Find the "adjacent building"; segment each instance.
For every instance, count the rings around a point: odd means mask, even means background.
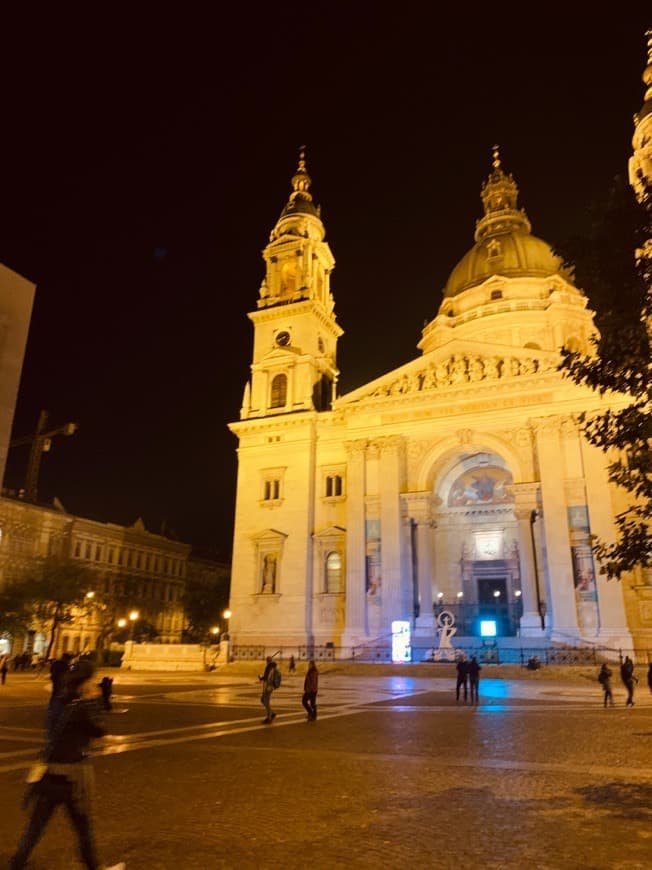
[[[87,598],[74,621],[60,628],[53,653],[58,654],[66,651],[77,653],[108,646],[117,630],[118,620],[125,619],[129,627],[129,613],[138,612],[135,629],[147,622],[157,631],[157,641],[164,643],[180,643],[184,625],[183,594],[191,546],[148,531],[139,518],[131,527],[99,522],[68,514],[59,503],[53,508],[27,503],[17,498],[1,497],[0,502],[0,587],[39,576],[48,557],[58,557],[83,567],[88,573]],[[49,624],[35,624],[22,636],[0,640],[6,651],[41,653],[47,649]]]

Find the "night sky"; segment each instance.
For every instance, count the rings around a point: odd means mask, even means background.
[[[43,459],[39,495],[44,502],[57,496],[71,513],[126,524],[140,516],[152,532],[164,522],[182,539],[225,559],[231,550],[237,443],[225,424],[237,419],[251,356],[252,327],[245,314],[255,308],[264,265],[259,255],[288,197],[299,146],[305,142],[314,191],[337,263],[332,284],[339,324],[346,331],[338,346],[341,394],[415,357],[424,321],[435,316],[448,273],[473,242],[474,221],[481,216],[480,185],[490,172],[491,146],[500,142],[503,167],[514,175],[535,234],[554,244],[586,227],[587,207],[617,173],[626,173],[634,113],[642,105],[646,26],[652,25],[649,3],[625,3],[601,18],[594,3],[486,8],[459,3],[459,14],[430,3],[381,4],[328,2],[319,4],[212,4],[203,16],[184,3],[174,14],[161,5],[137,13],[140,4],[56,6],[46,20],[32,8],[30,21],[3,21],[0,86],[2,98],[0,260],[38,285],[15,420],[14,438],[34,429],[40,408],[48,409],[53,423],[79,422],[78,435],[58,439]],[[21,487],[28,453],[25,447],[12,449],[4,486]]]

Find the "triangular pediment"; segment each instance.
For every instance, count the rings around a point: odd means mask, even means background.
[[[346,533],[346,529],[335,525],[334,525],[313,534],[314,540],[339,538]]]
[[[252,539],[258,543],[269,542],[283,542],[288,536],[280,531],[273,529],[267,529],[253,535],[252,534]]]
[[[534,348],[516,348],[512,346],[490,345],[484,342],[451,342],[451,343],[404,365],[337,399],[333,406],[337,408],[367,400],[401,400],[427,394],[447,393],[452,390],[477,388],[493,382],[501,385],[519,380],[545,375],[558,375],[557,368],[560,358],[558,353]]]

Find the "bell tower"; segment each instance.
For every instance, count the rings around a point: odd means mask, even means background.
[[[321,411],[330,409],[337,383],[336,350],[337,340],[342,333],[334,315],[334,302],[330,289],[330,278],[335,261],[325,237],[325,228],[310,192],[311,180],[306,168],[305,151],[302,147],[289,199],[271,233],[269,242],[263,252],[266,270],[260,289],[257,310],[248,315],[254,326],[254,341],[251,381],[246,385],[240,419],[249,419],[302,411]]]

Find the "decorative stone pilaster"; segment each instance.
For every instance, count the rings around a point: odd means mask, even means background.
[[[382,588],[384,622],[388,625],[395,619],[411,619],[413,614],[405,611],[405,597],[402,585],[402,551],[405,546],[401,520],[400,490],[404,445],[404,440],[399,435],[376,440],[380,453],[379,493],[380,497]]]
[[[366,612],[365,511],[365,454],[368,442],[364,439],[345,443],[348,456],[347,477],[347,527],[346,550],[346,591],[345,624],[342,641],[343,646],[353,646],[367,637]]]
[[[533,422],[541,481],[542,524],[547,558],[548,579],[547,586],[547,622],[551,632],[551,639],[563,643],[576,642],[579,638],[574,582],[564,482],[563,454],[560,437],[560,429],[564,418],[542,418]]]
[[[615,530],[612,513],[612,504],[605,462],[605,455],[601,450],[582,439],[581,446],[583,458],[589,514],[590,530],[593,535],[608,543],[615,541]],[[598,641],[608,646],[617,646],[621,648],[631,648],[633,644],[625,610],[622,583],[616,580],[608,580],[606,574],[600,573],[600,565],[596,564],[596,583],[598,598],[599,620]]]

